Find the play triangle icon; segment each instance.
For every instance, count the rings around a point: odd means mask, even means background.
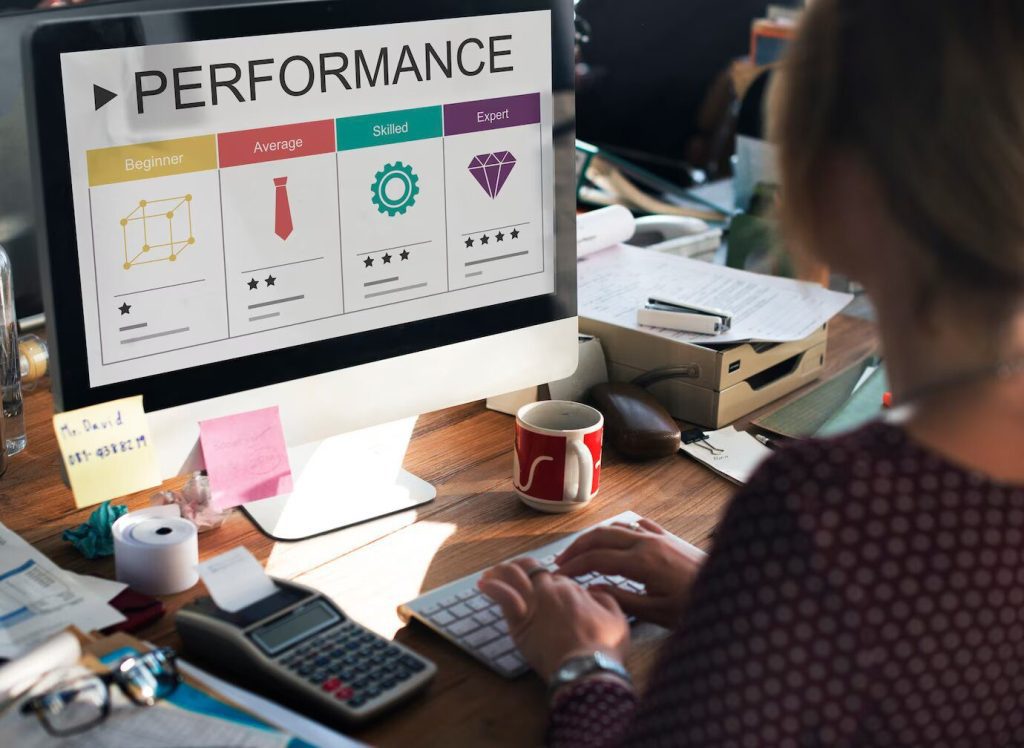
[[[104,88],[94,84],[93,87],[95,110],[98,110],[115,98],[117,94]]]

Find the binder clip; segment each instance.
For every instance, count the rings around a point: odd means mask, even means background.
[[[708,441],[708,435],[698,428],[683,431],[680,436],[681,442],[686,445],[694,444],[708,451],[714,456],[719,456],[725,453],[726,450],[716,447]]]

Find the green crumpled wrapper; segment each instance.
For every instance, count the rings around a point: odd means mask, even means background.
[[[90,516],[88,521],[74,528],[66,530],[62,535],[63,540],[70,542],[82,555],[89,559],[111,556],[114,552],[113,548],[112,525],[116,520],[127,512],[127,506],[123,505],[114,506],[108,501],[100,505]]]

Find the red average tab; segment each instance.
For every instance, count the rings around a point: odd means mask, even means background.
[[[333,120],[319,121],[218,134],[219,163],[222,168],[330,153],[335,152],[335,128]]]

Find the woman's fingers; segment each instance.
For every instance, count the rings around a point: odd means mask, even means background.
[[[576,540],[560,554],[556,558],[556,562],[560,565],[581,554],[596,549],[626,549],[632,547],[638,539],[636,533],[625,527],[612,525],[610,526],[600,527],[587,533]]]
[[[493,579],[503,582],[514,590],[526,600],[530,600],[532,593],[532,582],[523,566],[515,561],[496,565],[484,573],[482,580],[489,580]]]
[[[638,524],[645,530],[652,533],[660,535],[666,534],[664,529],[656,523],[646,518],[642,518],[638,520]]]
[[[558,574],[568,577],[577,577],[592,572],[604,574],[623,576],[632,579],[643,581],[650,576],[650,571],[642,568],[643,558],[630,550],[610,550],[601,548],[584,552],[571,558],[558,566]]]
[[[650,597],[625,590],[609,585],[593,585],[586,590],[601,603],[601,598],[611,599],[616,605],[616,609],[629,615],[634,615],[643,619],[649,618],[648,613],[658,607],[658,601]]]
[[[527,616],[528,606],[526,601],[519,592],[504,582],[496,578],[480,579],[478,585],[479,589],[498,604],[510,626],[516,626]]]

